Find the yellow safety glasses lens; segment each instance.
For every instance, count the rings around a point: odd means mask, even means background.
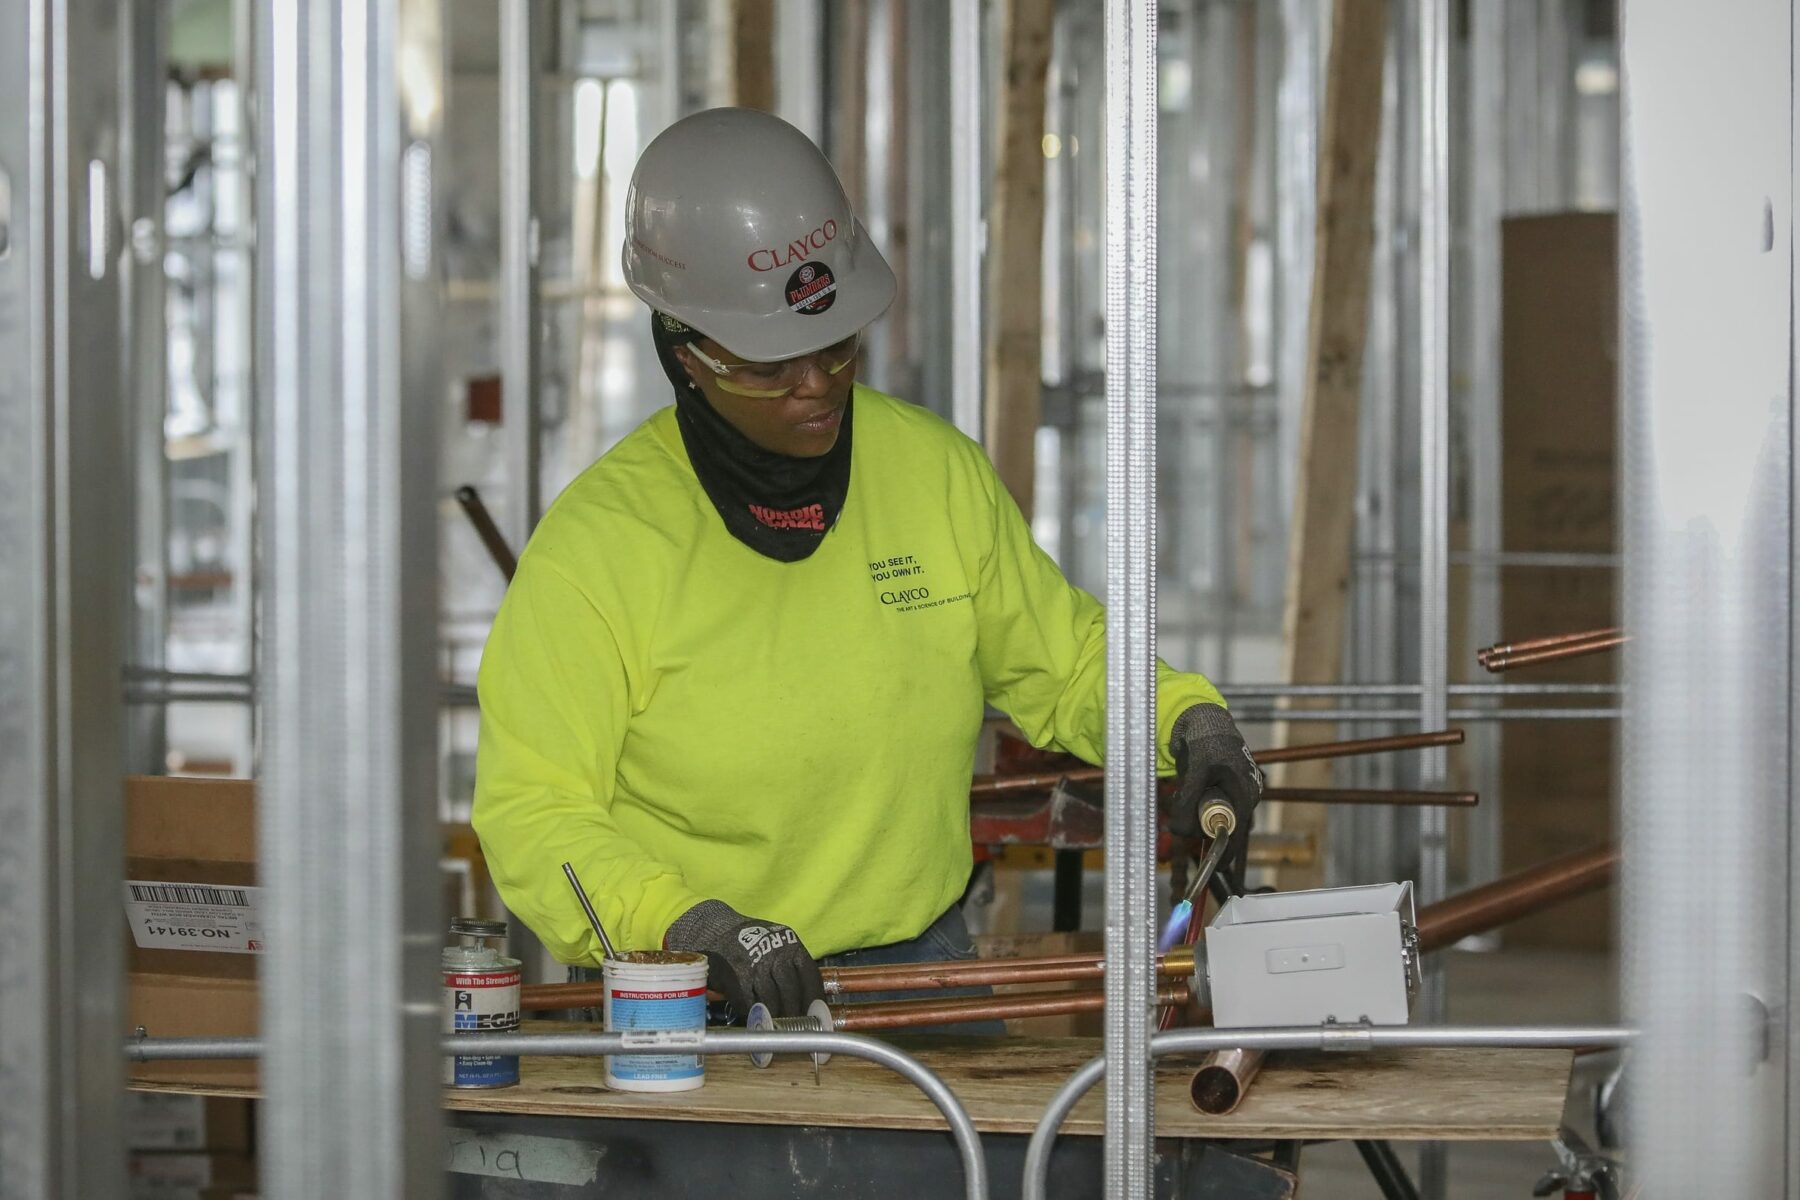
[[[724,363],[707,355],[690,341],[686,348],[718,377],[717,385],[723,391],[749,398],[774,399],[788,395],[804,381],[807,369],[816,362],[829,377],[838,375],[855,361],[860,349],[860,332],[841,342],[814,353],[771,363]]]

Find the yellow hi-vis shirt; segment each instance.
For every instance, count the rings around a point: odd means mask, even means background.
[[[549,509],[524,552],[488,639],[478,681],[482,715],[473,821],[502,898],[564,962],[597,961],[600,948],[560,868],[572,861],[616,947],[658,948],[669,925],[693,904],[716,897],[743,914],[791,925],[815,957],[912,938],[959,898],[970,872],[969,785],[985,700],[1010,715],[1032,742],[1101,762],[1105,739],[1103,609],[1092,596],[1070,585],[1039,547],[980,447],[930,412],[860,386],[855,389],[853,472],[841,518],[810,557],[789,564],[761,556],[729,534],[691,468],[672,408],[658,412],[576,479]],[[1158,666],[1157,735],[1161,770],[1173,770],[1166,747],[1174,718],[1194,703],[1223,701],[1207,679]]]

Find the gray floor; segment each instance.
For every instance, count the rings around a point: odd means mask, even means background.
[[[1451,1021],[1458,1023],[1600,1023],[1618,1019],[1614,961],[1610,957],[1574,952],[1521,949],[1505,949],[1487,953],[1452,951],[1447,957]],[[1555,1160],[1546,1143],[1466,1143],[1449,1146],[1449,1196],[1455,1200],[1521,1200]],[[1303,1154],[1300,1195],[1311,1200],[1381,1200],[1354,1148],[1344,1144],[1309,1148]],[[1580,1059],[1564,1120],[1592,1142],[1592,1088],[1598,1083],[1604,1062]],[[1394,1144],[1416,1177],[1418,1152],[1415,1144]]]

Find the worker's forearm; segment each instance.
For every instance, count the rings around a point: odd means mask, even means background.
[[[598,800],[563,796],[547,791],[509,795],[489,790],[478,799],[475,823],[494,882],[508,908],[524,920],[561,962],[598,962],[602,951],[560,867],[564,861],[573,863],[603,924],[619,949],[659,949],[666,929],[680,914],[707,897],[694,894],[674,867],[658,861],[617,829]]]

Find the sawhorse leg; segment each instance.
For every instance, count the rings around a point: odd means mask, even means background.
[[[1419,1193],[1390,1144],[1384,1140],[1356,1140],[1355,1144],[1385,1200],[1419,1200]]]

